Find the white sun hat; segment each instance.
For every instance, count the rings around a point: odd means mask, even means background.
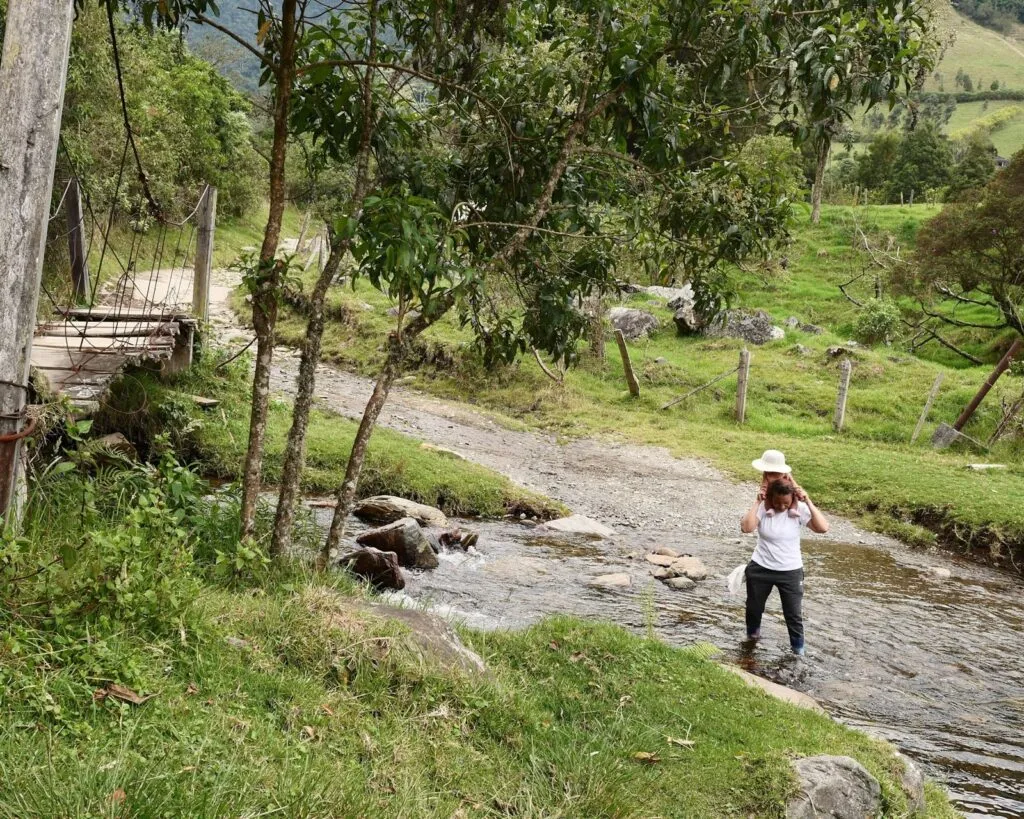
[[[766,450],[760,458],[752,461],[752,466],[759,471],[764,472],[771,472],[789,474],[793,469],[786,464],[784,455],[781,451],[775,450]]]

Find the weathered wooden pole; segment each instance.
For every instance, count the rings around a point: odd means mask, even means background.
[[[915,443],[921,432],[944,378],[944,373],[940,372],[937,375],[928,395],[923,409],[910,440],[911,444]]]
[[[0,119],[0,517],[6,518],[15,492],[21,441],[29,426],[25,416],[32,343],[35,325],[66,78],[74,5],[72,0],[9,0],[0,70],[0,96],[6,111]]]
[[[852,364],[849,359],[845,359],[841,364],[840,369],[840,379],[834,418],[834,428],[837,432],[841,432],[844,425],[849,385],[852,369]]]
[[[295,254],[298,255],[302,253],[305,238],[311,219],[311,211],[306,211],[303,216],[299,234],[296,243]]]
[[[193,299],[193,312],[195,317],[205,322],[209,317],[209,299],[216,216],[217,196],[217,188],[209,185],[205,189],[197,216],[198,223],[196,253],[194,264]]]
[[[85,236],[81,189],[78,178],[72,177],[66,194],[65,205],[71,275],[74,299],[77,304],[85,304],[91,293]]]
[[[624,336],[621,330],[616,330],[615,335],[624,367],[625,376],[630,395],[633,397],[639,397],[640,393],[639,384],[634,374]]]
[[[1001,375],[1009,366],[1011,362],[1020,350],[1022,345],[1022,339],[1018,336],[974,397],[961,414],[953,425],[954,430],[961,431],[982,401]]]
[[[735,411],[737,423],[743,424],[745,420],[745,411],[748,385],[749,381],[750,353],[745,347],[740,351],[739,358],[736,405]]]

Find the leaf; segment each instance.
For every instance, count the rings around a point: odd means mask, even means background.
[[[128,688],[116,683],[109,683],[105,688],[96,690],[93,695],[93,699],[98,702],[105,700],[109,697],[122,702],[126,702],[135,705],[140,705],[157,695],[151,694],[143,696]]]
[[[126,793],[122,788],[117,788],[112,792],[108,798],[108,801],[117,804],[123,803],[127,797]]]
[[[257,44],[262,45],[270,29],[272,20],[267,19],[260,27],[257,33],[256,38]]]
[[[656,764],[662,761],[660,757],[654,753],[641,751],[633,754],[632,758],[637,761],[646,764]]]
[[[691,740],[675,738],[673,737],[666,737],[668,744],[681,747],[691,747],[695,746],[695,742]]]

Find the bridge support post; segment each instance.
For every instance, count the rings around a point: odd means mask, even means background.
[[[78,178],[73,176],[69,183],[66,201],[66,214],[71,276],[75,301],[79,304],[86,304],[90,295],[90,279],[86,249],[81,192]]]
[[[5,116],[0,119],[0,229],[0,368],[0,518],[7,520],[16,494],[22,441],[32,428],[26,414],[31,349],[34,332],[68,62],[74,3],[70,0],[9,0],[0,70],[0,96],[5,106]]]
[[[193,313],[202,323],[209,320],[209,307],[210,284],[217,204],[217,188],[208,185],[204,192],[197,216],[198,224],[196,254],[194,265],[193,300]]]

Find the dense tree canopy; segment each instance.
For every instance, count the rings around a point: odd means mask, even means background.
[[[1024,178],[1024,151],[1014,157],[1009,167],[997,173],[987,186],[966,201],[947,204],[940,214],[925,225],[918,234],[916,264],[906,271],[906,284],[921,296],[926,310],[952,324],[998,330],[1010,328],[1024,335]]]

